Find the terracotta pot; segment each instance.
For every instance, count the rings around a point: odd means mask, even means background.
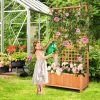
[[[85,77],[82,75],[76,76],[73,74],[65,73],[61,73],[63,74],[59,75],[52,73],[48,73],[49,81],[50,82],[46,85],[53,86],[62,87],[67,88],[76,89],[81,91],[88,86],[89,78],[89,76],[86,72]]]

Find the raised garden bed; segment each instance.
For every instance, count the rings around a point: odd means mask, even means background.
[[[81,91],[87,87],[89,82],[89,78],[88,74],[85,74],[85,76],[81,75],[76,76],[73,74],[63,73],[60,75],[58,75],[54,73],[48,73],[49,81],[47,85],[50,86],[62,87],[67,88],[76,89]]]

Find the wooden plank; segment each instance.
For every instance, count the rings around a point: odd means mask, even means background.
[[[68,9],[73,9],[80,10],[78,9],[82,7],[80,6],[71,6],[69,7],[56,8],[52,8],[50,9],[55,10]],[[88,9],[88,5],[86,4],[84,6],[83,4],[83,8],[85,9],[86,12]]]

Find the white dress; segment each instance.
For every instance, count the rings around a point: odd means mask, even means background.
[[[33,84],[44,84],[48,83],[48,77],[47,64],[46,60],[44,58],[44,52],[42,51],[36,55],[37,59],[34,70],[32,81]]]

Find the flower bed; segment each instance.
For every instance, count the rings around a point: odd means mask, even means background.
[[[83,77],[86,72],[86,68],[82,65],[84,64],[78,62],[73,64],[74,63],[63,62],[62,65],[54,63],[50,65],[52,66],[48,66],[48,71],[52,73],[54,73],[58,75],[61,75],[63,73],[69,73],[74,74],[78,76],[79,75],[83,75]]]

